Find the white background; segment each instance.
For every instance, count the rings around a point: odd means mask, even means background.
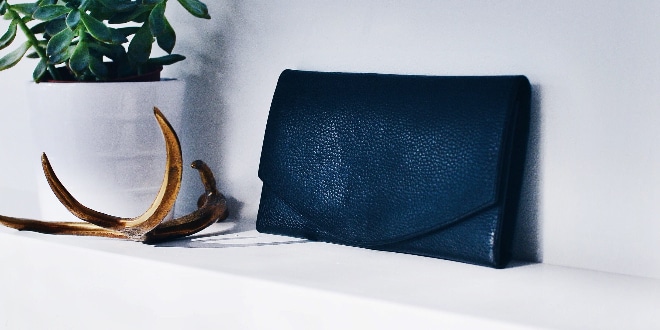
[[[535,135],[527,176],[525,217],[527,229],[522,246],[538,247],[540,252],[518,252],[525,257],[540,258],[546,263],[660,278],[660,144],[660,101],[660,1],[462,1],[248,1],[207,1],[213,20],[204,21],[192,18],[173,1],[168,2],[172,24],[179,34],[176,51],[188,56],[188,60],[167,69],[166,74],[188,81],[186,119],[180,133],[187,162],[200,158],[213,165],[224,193],[231,197],[236,214],[250,229],[256,217],[261,184],[257,177],[260,148],[271,98],[279,72],[286,68],[316,70],[448,75],[526,74],[535,88]],[[33,166],[37,166],[40,153],[31,146],[24,87],[36,62],[25,60],[18,67],[0,74],[0,214],[35,217]],[[185,176],[180,213],[193,208],[198,183],[193,176]]]

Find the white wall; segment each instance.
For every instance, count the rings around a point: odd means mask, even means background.
[[[539,245],[543,261],[547,263],[660,278],[660,143],[660,93],[660,2],[654,0],[640,1],[464,1],[379,1],[375,0],[311,1],[230,1],[207,1],[213,18],[210,22],[193,19],[171,2],[172,23],[178,32],[178,51],[187,55],[188,61],[167,69],[168,74],[188,80],[189,115],[181,133],[186,160],[201,158],[213,164],[225,193],[235,199],[232,204],[248,227],[254,226],[261,185],[256,175],[266,118],[278,74],[285,68],[316,70],[453,75],[526,74],[535,87],[534,128],[538,134],[527,175],[525,219],[529,220],[519,247]],[[23,186],[23,165],[36,159],[18,138],[27,130],[23,101],[1,102],[0,193],[29,196],[29,186]],[[28,79],[31,68],[0,72],[0,98],[21,94],[22,87],[15,82]],[[181,202],[191,210],[198,183],[186,176]],[[20,211],[16,203],[0,203],[7,213]],[[535,252],[517,251],[520,256],[535,257]],[[540,243],[535,243],[535,227],[540,228]]]

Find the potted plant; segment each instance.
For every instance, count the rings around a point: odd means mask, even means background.
[[[159,187],[165,158],[163,142],[153,118],[152,108],[158,105],[176,129],[181,116],[184,81],[160,78],[162,67],[184,60],[184,56],[174,53],[176,34],[165,14],[168,0],[41,0],[24,3],[0,0],[0,13],[10,24],[0,40],[0,70],[9,69],[25,57],[36,59],[36,64],[28,91],[35,145],[48,155],[59,176],[73,194],[88,206],[126,217],[138,214],[148,207]],[[72,217],[54,198],[39,169],[39,196],[43,218],[60,220]],[[210,19],[207,6],[198,0],[178,0],[179,4],[195,17]],[[161,49],[160,56],[154,43]]]
[[[0,15],[11,22],[8,30],[0,39],[0,50],[12,44],[19,30],[28,38],[16,49],[0,59],[0,71],[9,68],[19,62],[29,50],[34,51],[26,56],[40,59],[33,73],[34,82],[39,82],[43,80],[72,81],[116,81],[159,80],[158,75],[152,73],[159,72],[163,65],[170,65],[186,58],[180,54],[172,54],[176,40],[176,34],[165,15],[167,0],[41,0],[28,3],[11,4],[5,0],[0,0]],[[185,9],[196,17],[211,19],[206,5],[197,0],[177,0]],[[168,55],[157,57],[151,57],[153,41]]]

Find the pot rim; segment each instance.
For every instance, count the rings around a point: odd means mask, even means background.
[[[87,81],[65,80],[61,80],[45,79],[37,83],[76,83],[113,83],[136,82],[156,82],[162,80],[161,73],[164,67],[161,65],[155,67],[155,69],[149,72],[140,75],[136,75],[119,78],[110,79],[105,81]]]

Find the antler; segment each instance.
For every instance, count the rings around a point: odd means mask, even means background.
[[[55,222],[0,216],[0,223],[12,228],[50,234],[56,234],[121,238],[149,242],[157,242],[187,236],[200,231],[217,221],[226,219],[228,214],[224,196],[217,191],[213,173],[207,165],[199,159],[190,165],[199,171],[200,177],[205,189],[198,202],[198,209],[190,214],[165,223],[163,221],[174,205],[181,185],[182,169],[182,159],[180,143],[173,128],[159,109],[154,106],[154,113],[165,139],[167,157],[165,175],[155,199],[146,212],[136,218],[122,218],[106,214],[89,208],[77,201],[63,185],[57,177],[45,153],[42,156],[42,164],[46,178],[52,190],[58,199],[71,213],[85,222]]]

